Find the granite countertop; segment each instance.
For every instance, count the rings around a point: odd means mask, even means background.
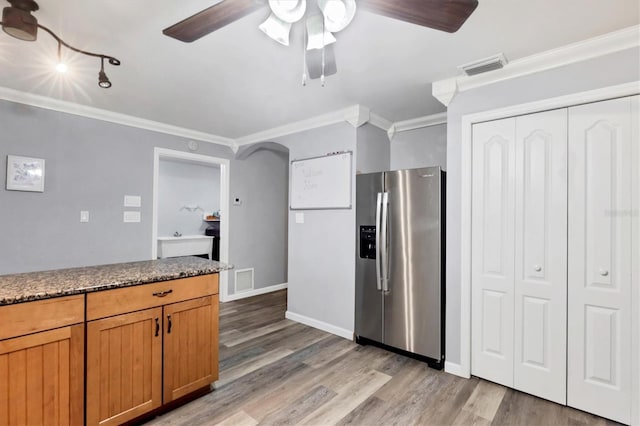
[[[233,269],[231,265],[196,257],[178,257],[154,260],[104,265],[26,273],[7,275],[0,275],[0,306],[5,305],[71,295],[116,288],[216,273],[223,270]]]

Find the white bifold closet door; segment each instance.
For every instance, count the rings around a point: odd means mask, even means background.
[[[567,262],[567,109],[560,109],[516,118],[516,165],[515,287],[515,307],[514,388],[562,404],[566,404],[566,348]]]
[[[473,180],[472,195],[472,374],[508,386],[513,387],[514,319],[514,290],[515,192],[515,119],[506,119],[473,125],[472,170]]]
[[[566,203],[567,173],[567,111],[563,109],[473,125],[472,262],[472,374],[560,403],[566,403],[566,305],[567,207]]]
[[[639,101],[637,96],[569,108],[569,199],[568,328],[568,405],[625,423],[631,422],[632,348],[632,266],[638,259],[632,259],[632,173],[639,165],[632,157],[632,120],[638,120],[632,114],[632,106]]]

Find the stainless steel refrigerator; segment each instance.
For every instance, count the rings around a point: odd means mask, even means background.
[[[444,361],[444,304],[445,300],[444,283],[444,196],[445,174],[439,166],[356,175],[356,221],[357,225],[356,264],[356,304],[355,333],[357,343],[377,343],[414,354],[428,362],[433,368],[442,368]]]

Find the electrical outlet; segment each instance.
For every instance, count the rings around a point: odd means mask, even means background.
[[[141,222],[141,216],[139,211],[124,211],[123,218],[123,222],[128,223],[137,223]]]
[[[141,198],[140,196],[130,195],[125,195],[124,198],[124,207],[141,207]]]

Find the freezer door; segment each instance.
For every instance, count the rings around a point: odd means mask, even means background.
[[[382,343],[382,324],[383,320],[382,299],[382,293],[378,289],[380,282],[377,278],[377,269],[380,270],[380,264],[376,269],[376,263],[381,261],[379,254],[379,247],[376,243],[375,236],[379,234],[380,229],[376,221],[376,213],[380,211],[378,201],[381,197],[383,189],[383,174],[379,173],[356,175],[356,257],[355,332],[356,336],[363,337]],[[372,239],[375,247],[371,247]]]
[[[425,168],[387,172],[385,176],[385,190],[388,194],[388,229],[387,233],[388,255],[388,283],[385,287],[384,298],[384,344],[438,360],[441,359],[441,179],[440,167]]]

